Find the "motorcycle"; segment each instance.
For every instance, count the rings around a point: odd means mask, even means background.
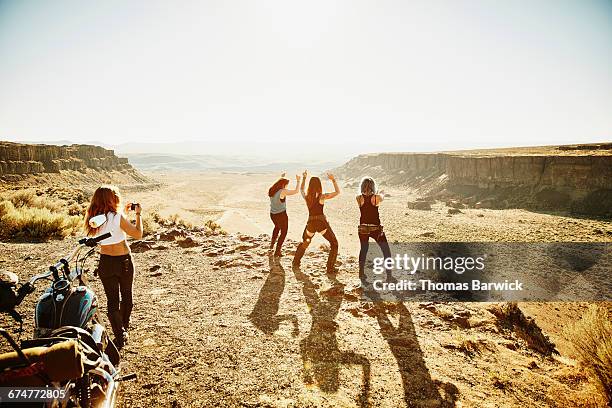
[[[50,387],[61,392],[41,406],[94,408],[101,407],[115,407],[119,382],[135,378],[134,374],[121,377],[119,368],[120,356],[116,346],[108,335],[98,316],[97,296],[87,285],[85,264],[88,258],[95,253],[98,243],[112,235],[107,233],[96,237],[80,239],[75,249],[46,271],[33,277],[19,288],[17,275],[4,272],[0,284],[0,311],[7,313],[22,325],[23,321],[16,308],[28,295],[34,292],[36,283],[41,280],[50,280],[51,284],[40,297],[35,306],[35,324],[33,340],[22,340],[20,347],[5,329],[0,329],[0,333],[9,343],[15,352],[0,355],[0,387],[19,386]],[[99,215],[90,219],[90,225],[94,228],[100,228],[106,221],[106,215]]]

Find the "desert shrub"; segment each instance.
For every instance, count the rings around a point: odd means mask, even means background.
[[[207,220],[204,225],[212,234],[218,234],[225,235],[226,233],[219,224],[212,220]]]
[[[7,199],[17,208],[32,208],[47,209],[53,212],[59,212],[63,210],[61,203],[56,200],[49,197],[41,197],[33,189],[22,189],[8,194]]]
[[[163,217],[159,212],[152,210],[150,212],[152,220],[156,223],[161,226],[168,227],[181,227],[189,229],[189,228],[193,228],[193,225],[185,220],[178,214],[172,214],[167,217]]]
[[[74,202],[67,207],[67,211],[68,215],[75,216],[80,216],[84,217],[86,212],[86,207],[83,205],[76,202]]]
[[[150,211],[143,213],[142,220],[143,232],[143,236],[147,236],[157,233],[160,228],[160,224],[156,221],[160,219],[158,212],[154,211]]]
[[[158,211],[154,210],[149,210],[148,213],[153,221],[157,224],[159,225],[163,225],[164,221],[163,217],[162,217]]]
[[[62,238],[75,232],[81,223],[81,217],[71,216],[64,213],[53,213],[48,208],[16,207],[11,203],[5,201],[0,204],[0,237],[8,239],[19,239],[39,241],[45,241],[54,238]]]
[[[15,210],[15,209],[14,205],[9,201],[5,200],[0,202],[0,218],[1,218],[8,213],[9,213]]]
[[[193,224],[185,220],[177,214],[173,214],[168,217],[168,221],[170,226],[180,227],[187,228],[193,228]]]
[[[609,402],[612,402],[612,321],[609,312],[606,308],[596,305],[591,305],[580,321],[579,321],[566,331],[576,355],[581,364],[592,374],[602,388]]]

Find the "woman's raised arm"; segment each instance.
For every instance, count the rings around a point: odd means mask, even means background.
[[[302,178],[300,186],[300,190],[301,194],[304,199],[306,198],[305,189],[305,183],[307,176],[307,171],[305,170],[302,175]]]
[[[300,187],[300,176],[298,175],[296,175],[296,184],[295,189],[291,190],[284,189],[281,193],[281,198],[285,198],[285,196],[294,195],[299,191]]]
[[[328,177],[332,182],[334,187],[334,191],[330,193],[326,193],[321,196],[325,200],[331,199],[339,195],[340,193],[340,189],[334,175],[330,173],[328,173]]]
[[[143,227],[141,217],[141,208],[140,204],[137,204],[135,209],[136,213],[136,225],[132,224],[124,215],[121,215],[120,225],[121,229],[127,233],[130,237],[137,239],[142,239],[143,235]],[[126,212],[130,210],[131,204],[126,205]]]

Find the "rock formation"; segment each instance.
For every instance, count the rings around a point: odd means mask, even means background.
[[[83,171],[87,169],[104,170],[133,170],[126,158],[116,157],[113,151],[98,146],[88,145],[78,145],[64,146],[23,144],[7,142],[0,142],[0,176],[9,175],[24,175],[42,173],[57,173],[63,170],[70,170]]]
[[[405,185],[417,188],[425,195],[432,194],[473,196],[477,199],[486,199],[497,203],[498,208],[513,207],[537,207],[551,209],[569,209],[588,214],[607,215],[612,213],[612,146],[608,144],[598,145],[584,145],[541,148],[437,153],[389,153],[369,154],[357,156],[336,170],[338,175],[355,183],[361,176],[370,175],[390,184]]]

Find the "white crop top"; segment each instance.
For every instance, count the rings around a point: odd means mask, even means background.
[[[122,214],[118,213],[109,212],[106,214],[107,220],[99,230],[97,236],[110,232],[112,236],[99,242],[100,245],[107,245],[116,244],[126,240],[126,234],[121,228],[121,215]]]

